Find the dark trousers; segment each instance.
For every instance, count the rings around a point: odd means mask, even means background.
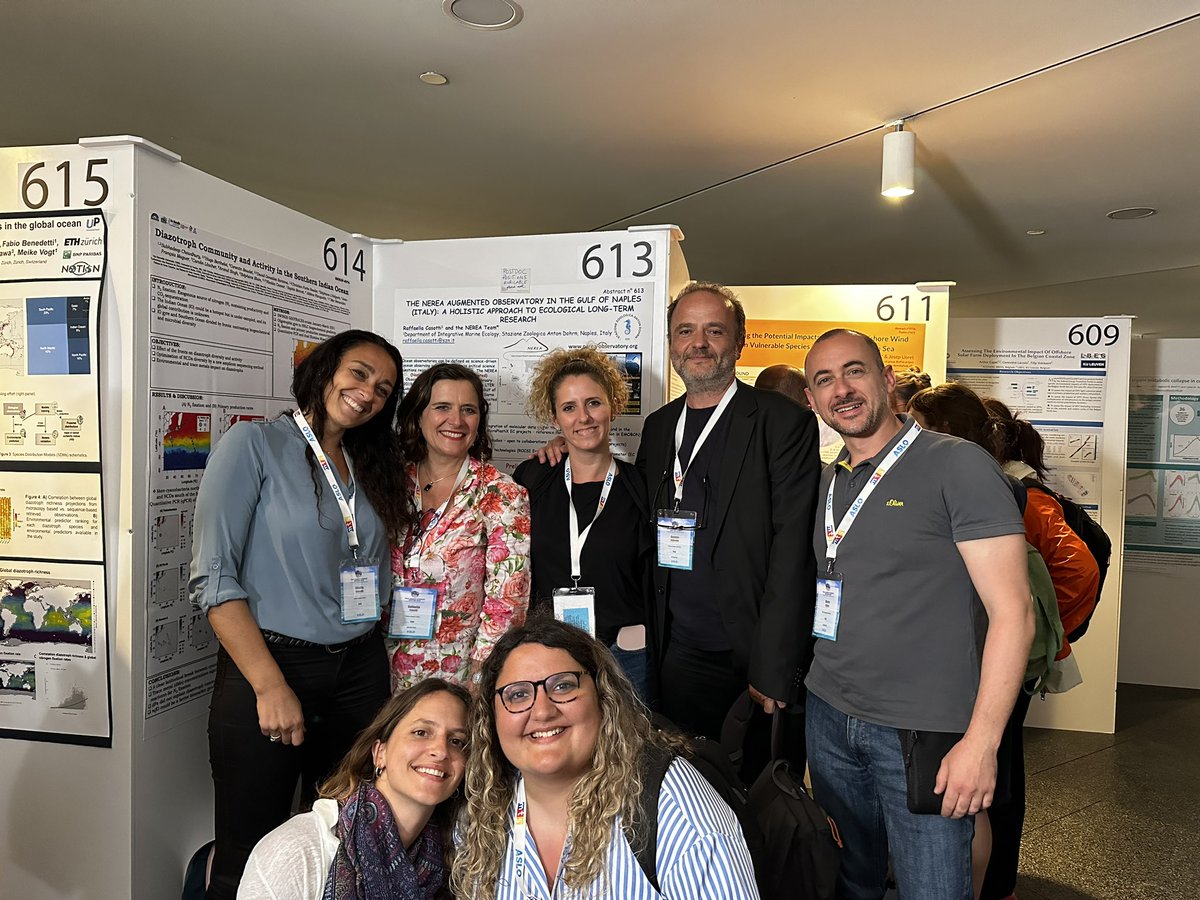
[[[720,740],[722,727],[731,706],[748,685],[746,677],[735,672],[731,651],[703,651],[672,640],[667,643],[661,674],[661,705],[664,715],[685,732]],[[743,748],[745,755],[740,776],[749,786],[770,760],[771,719],[758,707],[751,718]],[[781,756],[789,761],[792,772],[802,779],[806,760],[803,704],[790,704],[781,714]]]
[[[367,641],[334,654],[322,648],[295,648],[267,645],[291,689],[295,692],[304,712],[305,738],[298,748],[272,742],[259,731],[256,693],[223,648],[219,652],[209,720],[210,760],[214,783],[215,852],[208,895],[211,900],[234,900],[247,858],[257,841],[289,818],[298,780],[304,806],[312,802],[316,786],[328,776],[389,696],[389,671],[382,636],[377,633]]]
[[[993,804],[988,811],[992,834],[992,849],[980,900],[1001,900],[1014,894],[1019,864],[1019,853],[1025,813],[1026,797],[1025,764],[1023,750],[1023,725],[1032,699],[1031,695],[1022,690],[1018,696],[1012,713],[1005,727],[1004,739],[1010,749],[1008,761],[1009,785],[1007,797]]]

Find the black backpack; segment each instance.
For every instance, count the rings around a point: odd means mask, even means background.
[[[1091,609],[1084,621],[1066,637],[1069,642],[1074,643],[1086,633],[1099,600],[1112,554],[1112,542],[1102,528],[1085,510],[1072,500],[1055,491],[1033,478],[1026,478],[1021,481],[1027,488],[1041,491],[1053,497],[1062,507],[1064,520],[1071,529],[1084,543],[1095,560],[1099,570],[1099,580],[1096,596]]]
[[[800,780],[794,777],[778,749],[778,729],[780,712],[776,712],[772,726],[772,760],[748,791],[742,783],[733,761],[740,757],[745,721],[730,715],[720,743],[703,737],[690,737],[693,752],[688,760],[732,809],[742,828],[754,867],[761,900],[830,900],[834,898],[840,863],[841,840],[834,823],[808,794]],[[648,881],[659,890],[656,865],[658,799],[662,780],[674,757],[668,752],[651,746],[644,755],[641,774],[643,786],[636,826],[627,830],[627,838]],[[662,730],[676,730],[670,722],[655,714],[653,723]]]

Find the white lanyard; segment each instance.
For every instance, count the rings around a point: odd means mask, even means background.
[[[357,533],[355,519],[355,494],[352,492],[348,502],[338,484],[331,465],[305,416],[298,409],[293,411],[293,417],[301,432],[317,460],[332,490],[344,520],[350,548],[355,558],[360,544]],[[353,472],[348,454],[343,455],[353,480]]]
[[[874,472],[844,515],[835,532],[833,520],[833,499],[836,480],[836,468],[830,482],[825,508],[825,530],[827,546],[827,574],[833,574],[838,546],[849,531],[866,501],[873,492],[881,480],[910,447],[922,429],[914,419],[907,430]]]
[[[605,507],[617,470],[615,459],[610,461],[606,477],[603,484],[594,516],[589,525],[580,532],[577,512],[572,499],[572,485],[571,464],[568,457],[564,467],[564,479],[568,496],[570,548],[571,575],[576,587],[581,576],[581,552],[592,527]]]
[[[688,409],[686,402],[680,413],[675,432],[675,450],[673,475],[675,488],[674,495],[676,506],[683,499],[683,483],[686,472],[679,459],[679,449],[683,441],[686,417]],[[689,467],[697,456],[701,448],[737,390],[737,378],[729,386],[694,444],[689,457]]]
[[[446,499],[437,509],[426,526],[415,533],[415,545],[410,550],[410,558],[418,561],[424,551],[426,543],[443,516],[458,490],[464,481],[469,471],[469,457],[464,460],[449,494]],[[422,492],[420,488],[418,476],[414,499],[416,508],[418,512],[418,528],[422,501]],[[417,567],[415,563],[408,566],[412,568]]]

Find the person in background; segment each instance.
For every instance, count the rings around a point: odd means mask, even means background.
[[[818,337],[806,359],[810,399],[816,412],[845,438],[845,450],[821,477],[826,513],[814,524],[813,545],[823,557],[813,629],[818,643],[808,678],[807,729],[810,771],[815,796],[837,824],[844,842],[837,896],[851,900],[878,900],[884,896],[890,848],[900,896],[934,900],[969,900],[973,896],[971,854],[975,815],[991,805],[997,777],[997,752],[1025,670],[1034,631],[1022,519],[1012,489],[992,457],[970,442],[927,432],[888,406],[895,379],[873,340],[857,331],[836,328]],[[909,791],[909,770],[915,770],[914,788],[929,784],[927,791]]]
[[[349,752],[323,786],[312,811],[294,817],[264,837],[251,852],[238,893],[238,900],[383,900],[450,900],[448,855],[466,761],[470,696],[462,685],[431,677],[389,699],[371,724],[359,734]]]
[[[535,419],[555,426],[566,442],[569,455],[554,466],[531,459],[518,466],[513,478],[528,490],[532,515],[532,603],[551,606],[556,589],[593,591],[595,636],[611,650],[641,697],[648,698],[645,625],[650,604],[654,545],[643,475],[633,465],[614,458],[610,446],[610,428],[625,406],[628,391],[621,374],[609,357],[593,346],[552,352],[537,365],[531,385],[529,403]],[[579,603],[579,595],[566,598]]]
[[[531,526],[527,492],[490,464],[491,442],[487,431],[488,403],[478,374],[455,363],[438,363],[418,375],[399,406],[399,425],[407,467],[406,497],[412,497],[420,516],[392,554],[394,596],[388,628],[393,691],[433,674],[467,683],[505,630],[524,621],[530,590],[529,544]]]
[[[807,409],[811,408],[805,392],[807,383],[803,369],[784,364],[778,364],[764,368],[756,378],[754,386],[762,390],[772,390],[789,397]]]
[[[387,659],[378,623],[388,584],[381,574],[391,543],[401,540],[412,521],[402,479],[403,463],[394,423],[402,361],[396,348],[374,333],[350,330],[326,340],[295,368],[292,389],[298,409],[268,422],[238,422],[221,438],[208,461],[195,503],[190,598],[205,612],[220,642],[208,729],[214,788],[215,849],[209,897],[232,900],[251,848],[265,834],[288,818],[299,779],[305,804],[388,696]]]
[[[653,729],[631,686],[606,648],[581,630],[542,614],[503,636],[484,665],[472,712],[471,750],[465,788],[467,806],[451,879],[458,900],[564,900],[568,897],[609,897],[624,900],[695,900],[699,898],[758,900],[753,864],[737,819],[715,790],[681,755],[687,744],[670,733]],[[622,827],[634,822],[641,803],[641,771],[662,753],[669,762],[658,794],[655,866],[659,890],[652,888]]]
[[[917,392],[930,387],[932,383],[931,376],[916,367],[911,368],[895,373],[895,386],[890,393],[890,405],[893,413],[903,413],[908,411],[908,403]]]
[[[951,382],[918,392],[909,403],[912,416],[930,428],[974,441],[994,456],[1007,474],[1019,481],[1026,478],[1042,479],[1047,471],[1042,456],[1042,439],[1029,423],[1016,419],[1000,401],[983,401],[967,387]],[[1061,507],[1051,495],[1041,490],[1028,490],[1023,515],[1026,539],[1041,555],[1050,574],[1065,632],[1073,630],[1091,608],[1099,586],[1099,569],[1091,552],[1065,521]],[[1027,691],[1019,693],[1004,734],[1010,749],[1009,798],[993,805],[988,814],[991,830],[991,851],[980,897],[984,900],[1003,900],[1014,895],[1026,801],[1026,786],[1023,747],[1023,725],[1033,695]],[[1058,660],[1071,653],[1070,643],[1064,638]]]

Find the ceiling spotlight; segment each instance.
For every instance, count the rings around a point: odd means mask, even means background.
[[[443,0],[442,5],[443,11],[457,22],[465,26],[481,30],[497,31],[514,27],[522,20],[523,12],[520,6],[509,0]]]
[[[897,121],[895,130],[884,136],[881,192],[883,196],[893,198],[905,197],[914,194],[914,181],[915,135],[909,131],[905,131],[903,121]]]
[[[1046,234],[1046,231],[1041,229],[1031,229],[1024,232],[1029,236],[1041,236]]]
[[[1147,218],[1156,214],[1158,209],[1147,207],[1129,207],[1114,210],[1106,213],[1106,217],[1115,220],[1129,220]]]
[[[447,84],[449,79],[444,75],[440,73],[432,71],[427,71],[419,74],[419,79],[424,83],[430,85],[439,86]]]

